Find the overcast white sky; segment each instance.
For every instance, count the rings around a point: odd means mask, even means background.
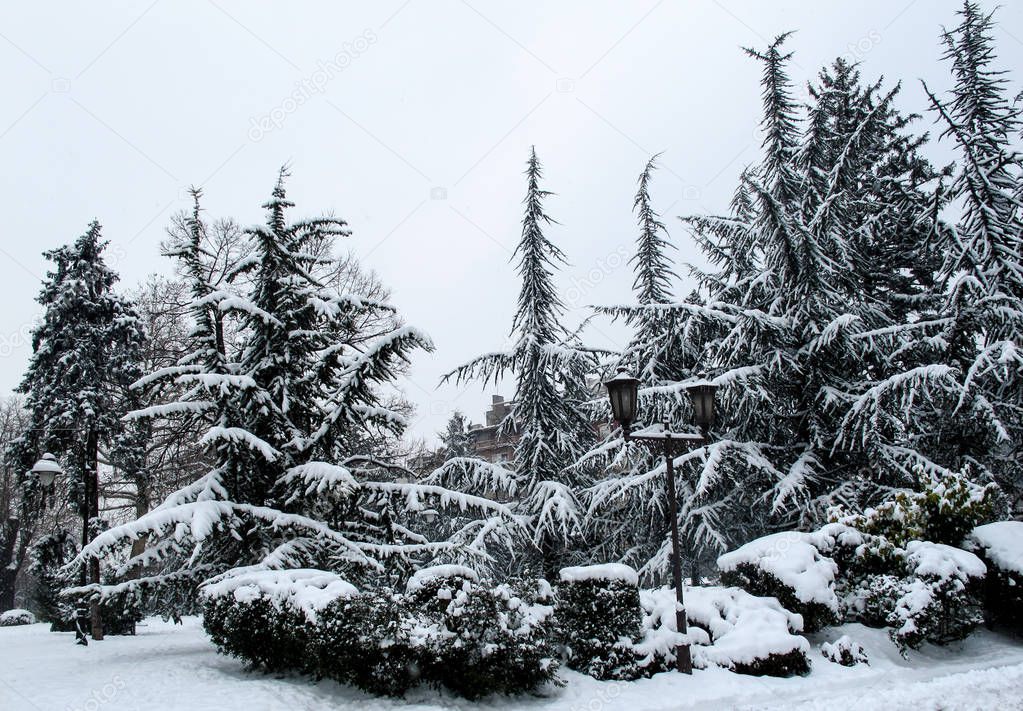
[[[0,314],[0,392],[14,388],[30,356],[30,328],[39,311],[34,299],[46,267],[40,252],[76,238],[93,217],[100,219],[124,287],[172,267],[157,249],[171,214],[187,206],[186,185],[203,185],[207,214],[257,223],[279,166],[290,161],[294,218],[331,211],[351,222],[350,248],[393,289],[393,300],[410,321],[433,335],[437,352],[418,356],[404,389],[421,409],[412,431],[430,438],[456,407],[478,422],[494,388],[436,386],[442,373],[477,354],[504,347],[518,287],[509,258],[519,232],[524,162],[533,143],[546,169],[549,213],[561,223],[549,232],[572,262],[558,277],[576,324],[589,304],[628,300],[631,275],[625,265],[635,234],[631,205],[636,176],[651,153],[666,151],[653,194],[684,261],[696,256],[675,215],[724,210],[740,169],[758,155],[759,67],[740,52],[741,45],[763,46],[776,34],[794,28],[792,79],[802,82],[840,53],[860,61],[865,76],[904,80],[903,108],[924,110],[920,78],[941,89],[949,84],[937,41],[941,24],[954,24],[958,2],[925,0],[824,2],[688,1],[501,3],[485,0],[389,0],[382,2],[243,2],[239,0],[150,0],[141,2],[5,3],[0,12],[0,190],[4,215],[0,259],[4,306]],[[1023,56],[1023,3],[1008,3],[998,12],[1001,65],[1012,70]],[[619,346],[627,335],[616,326],[598,322],[591,341]]]

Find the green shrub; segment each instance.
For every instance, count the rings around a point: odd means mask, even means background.
[[[497,693],[524,693],[556,679],[557,666],[547,621],[551,608],[524,602],[508,585],[493,589],[479,583],[470,571],[452,568],[420,570],[404,595],[382,590],[340,594],[308,616],[296,600],[323,600],[323,595],[303,596],[300,586],[312,571],[300,571],[304,577],[288,579],[285,571],[275,579],[261,579],[258,587],[224,588],[205,597],[204,625],[221,652],[243,658],[251,667],[269,671],[297,670],[355,686],[374,695],[399,697],[420,683],[443,687],[470,699]]]
[[[250,667],[269,672],[277,672],[295,669],[304,670],[307,664],[308,625],[302,614],[284,605],[275,604],[269,597],[247,596],[239,599],[231,595],[206,598],[203,613],[203,626],[220,652],[243,659]]]
[[[752,563],[742,563],[729,570],[722,572],[720,577],[722,585],[739,587],[757,597],[776,597],[784,608],[802,615],[804,625],[803,629],[807,632],[815,632],[839,622],[839,618],[836,612],[830,605],[814,600],[803,601],[798,597],[793,587],[785,583],[773,574]]]
[[[610,566],[587,566],[563,569],[557,591],[555,614],[558,636],[566,651],[567,666],[598,679],[635,679],[642,675],[633,643],[640,638],[642,615],[636,572],[624,565]]]
[[[983,592],[984,612],[987,624],[991,627],[999,626],[1008,628],[1013,631],[1023,631],[1023,521],[1001,521],[977,527],[970,535],[968,545],[985,563],[987,570]]]
[[[905,547],[911,540],[923,540],[951,545],[960,545],[966,536],[978,525],[991,519],[995,512],[999,490],[995,484],[980,485],[971,478],[968,470],[961,472],[951,472],[942,477],[922,472],[918,474],[918,491],[898,491],[892,499],[861,513],[850,513],[840,508],[831,509],[828,519],[849,525],[864,533],[881,537],[896,547]]]

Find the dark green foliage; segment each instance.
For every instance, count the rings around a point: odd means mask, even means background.
[[[640,637],[642,616],[638,588],[621,580],[594,579],[560,583],[557,589],[555,616],[559,641],[566,647],[567,667],[599,679],[635,679],[642,675],[632,643]]]
[[[903,546],[910,540],[922,540],[958,546],[977,525],[990,521],[996,510],[998,487],[993,484],[982,485],[972,478],[969,471],[947,473],[941,477],[920,473],[917,478],[917,490],[900,491],[883,503],[860,514],[848,515],[837,508],[828,513],[831,520],[841,522],[896,546]]]
[[[382,592],[364,594],[336,600],[319,613],[310,649],[317,675],[355,686],[374,695],[402,696],[422,679],[421,661],[417,656],[404,621],[408,616],[408,610],[400,596]]]
[[[68,574],[59,569],[76,554],[74,542],[67,531],[61,531],[55,534],[43,536],[33,544],[30,570],[37,581],[32,592],[33,605],[40,621],[51,622],[53,631],[66,631],[65,613],[61,610],[66,607],[59,597],[59,591],[73,582]]]
[[[793,589],[771,574],[750,563],[744,563],[737,566],[732,570],[722,573],[721,580],[723,585],[739,587],[758,597],[775,597],[787,609],[803,616],[804,632],[815,632],[839,622],[837,615],[828,607],[818,602],[805,602],[798,599]]]
[[[736,663],[731,670],[736,673],[757,676],[791,677],[792,676],[809,674],[811,667],[810,662],[806,654],[801,649],[782,654],[772,654],[764,658],[755,660],[749,663]]]
[[[976,553],[984,562],[987,567],[987,572],[981,593],[983,604],[984,620],[988,627],[1003,628],[1019,633],[1023,633],[1023,576],[1015,570],[1004,568],[995,563],[982,547],[977,547]]]
[[[304,669],[306,664],[306,647],[309,637],[309,631],[304,617],[299,613],[285,606],[274,605],[267,597],[257,597],[240,601],[228,595],[207,600],[203,612],[204,627],[219,651],[240,658],[253,667],[269,672],[277,672],[292,669]]]
[[[203,624],[220,651],[240,658],[264,672],[294,670],[352,685],[374,695],[400,697],[415,686],[428,684],[470,699],[497,693],[514,694],[530,692],[556,679],[557,664],[543,609],[527,605],[507,585],[494,589],[460,578],[437,578],[404,595],[375,590],[335,600],[318,613],[315,624],[307,621],[303,615],[260,596],[240,602],[230,595],[207,600]]]

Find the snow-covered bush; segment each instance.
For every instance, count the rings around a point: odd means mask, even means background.
[[[783,676],[808,673],[810,666],[808,654],[810,647],[806,639],[797,634],[802,628],[801,616],[784,609],[776,599],[756,597],[740,589],[711,586],[691,587],[685,591],[688,634],[694,667],[718,666],[741,674]],[[642,611],[642,638],[633,646],[639,658],[639,665],[647,675],[673,668],[675,660],[675,647],[685,638],[676,631],[676,602],[674,589],[666,588],[640,591]]]
[[[341,598],[328,605],[319,615],[310,649],[316,675],[352,685],[375,695],[400,696],[422,680],[423,670],[413,637],[419,640],[421,650],[425,638],[432,637],[430,627],[421,620],[414,621],[401,596],[387,591],[371,591],[354,596]]]
[[[238,571],[213,580],[203,588],[202,593],[205,602],[203,615],[204,627],[220,651],[243,659],[253,667],[269,671],[296,669],[311,671],[307,648],[319,610],[338,597],[354,595],[357,590],[335,574],[314,570],[297,570],[279,571],[251,570]]]
[[[978,555],[987,565],[988,573],[985,580],[984,601],[986,615],[989,623],[1023,628],[1023,521],[1002,521],[978,526],[969,536],[966,545]]]
[[[840,568],[833,559],[822,554],[815,543],[819,543],[820,536],[799,532],[783,532],[759,538],[718,558],[722,584],[740,587],[756,596],[777,598],[785,608],[801,615],[804,630],[813,632],[838,622],[840,608],[834,585]]]
[[[998,487],[993,484],[981,485],[972,480],[967,472],[947,472],[944,476],[922,473],[918,476],[918,491],[903,490],[898,492],[889,500],[874,508],[868,508],[862,513],[849,513],[837,507],[828,512],[832,521],[844,523],[864,533],[882,537],[895,546],[903,547],[911,540],[924,540],[951,545],[960,545],[965,537],[979,524],[990,519],[994,511]]]
[[[826,642],[821,645],[821,653],[828,660],[844,666],[854,666],[858,664],[869,664],[869,658],[864,648],[847,635],[843,635],[833,642]]]
[[[948,545],[904,538],[926,528],[904,530],[894,526],[902,510],[893,505],[882,520],[870,514],[859,517],[845,517],[814,532],[786,532],[762,537],[718,558],[723,583],[737,585],[756,595],[777,597],[785,608],[802,614],[806,631],[815,631],[840,621],[854,621],[877,627],[891,627],[892,640],[903,650],[919,647],[924,641],[941,644],[965,637],[980,622],[978,595],[985,572],[984,563],[971,553]],[[898,547],[877,530],[886,530],[905,544]],[[871,523],[884,520],[886,526],[876,529]],[[943,514],[947,523],[953,516]]]
[[[978,592],[986,571],[984,563],[972,553],[946,545],[922,541],[910,541],[905,551],[905,570],[903,576],[885,575],[875,577],[866,598],[867,621],[881,621],[891,628],[889,634],[901,651],[918,648],[925,642],[942,644],[965,638],[982,620]]]
[[[32,612],[22,609],[12,609],[0,614],[0,627],[6,627],[36,624],[36,617]]]
[[[433,577],[423,581],[411,580],[407,604],[418,613],[424,612],[433,634],[427,636],[425,649],[419,654],[427,659],[435,656],[437,663],[424,668],[429,680],[467,698],[477,698],[494,693],[512,694],[533,691],[546,682],[553,681],[558,666],[555,647],[551,639],[550,620],[553,610],[550,605],[530,604],[508,585],[489,588],[454,571],[455,575],[445,578]]]
[[[555,613],[559,639],[565,648],[567,666],[598,679],[633,679],[641,676],[633,644],[639,637],[641,630],[641,612],[637,572],[623,563],[563,568],[561,572],[557,591]]]
[[[401,696],[418,684],[430,684],[472,699],[494,693],[524,693],[555,679],[557,664],[548,624],[553,607],[525,602],[508,585],[491,588],[480,583],[474,572],[461,566],[447,565],[420,570],[410,581],[404,594],[382,589],[360,592],[335,574],[316,570],[240,571],[215,579],[203,587],[204,625],[220,651],[244,659],[251,667],[269,671],[300,671],[355,686],[375,695]]]

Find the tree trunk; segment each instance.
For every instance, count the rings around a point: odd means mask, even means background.
[[[91,427],[87,435],[86,462],[83,473],[85,477],[85,502],[83,522],[83,549],[94,537],[99,517],[99,483],[98,474],[99,456],[98,437]],[[99,599],[97,594],[92,597],[90,604],[91,633],[94,640],[103,640],[103,630]],[[83,563],[82,577],[88,571],[89,582],[98,586],[100,582],[100,567],[98,558],[94,557]]]
[[[150,505],[149,494],[142,482],[136,482],[137,491],[136,503],[136,519],[140,518],[147,513]],[[143,534],[133,541],[129,557],[133,558],[141,554],[145,551],[149,538],[148,534]],[[143,565],[136,565],[128,572],[127,577],[133,579],[140,577],[143,571]]]
[[[21,557],[18,542],[18,535],[20,531],[20,520],[15,517],[9,517],[2,529],[2,537],[0,537],[0,613],[15,608],[15,584],[21,565]]]

